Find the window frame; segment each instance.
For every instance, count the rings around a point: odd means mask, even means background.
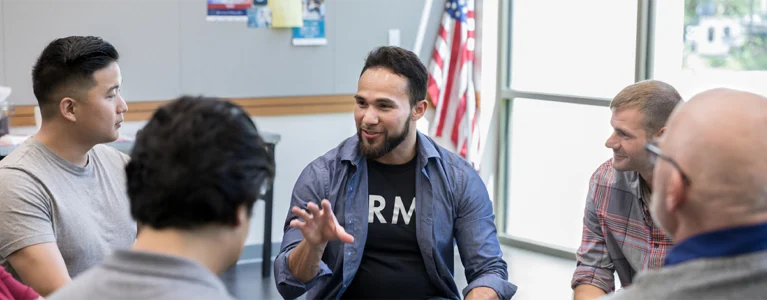
[[[499,1],[498,14],[498,63],[496,89],[497,98],[500,103],[500,120],[496,125],[499,133],[498,154],[498,170],[496,194],[500,196],[495,206],[496,224],[499,240],[502,244],[535,252],[563,258],[575,260],[576,256],[575,252],[566,248],[514,236],[507,233],[507,208],[510,204],[509,189],[511,147],[512,140],[510,126],[514,104],[514,99],[519,98],[608,107],[611,99],[553,94],[549,93],[525,92],[511,89],[512,77],[512,68],[511,51],[513,43],[512,28],[513,4],[514,0],[508,1]],[[652,78],[653,52],[654,46],[655,0],[637,0],[637,19],[635,69],[635,82]]]

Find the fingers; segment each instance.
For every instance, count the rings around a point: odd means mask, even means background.
[[[328,211],[332,211],[332,210],[331,206],[330,201],[326,200],[328,199],[323,199],[321,202],[321,203],[323,210]]]
[[[306,227],[306,223],[301,221],[297,219],[295,219],[290,222],[290,227],[303,231]]]
[[[344,228],[337,224],[336,229],[336,234],[339,240],[343,242],[344,243],[353,243],[354,241],[354,237],[346,232]]]
[[[319,208],[315,203],[311,202],[310,201],[307,205],[307,209],[308,209],[312,216],[321,216]]]
[[[305,221],[311,220],[313,217],[314,216],[310,215],[304,210],[296,206],[294,206],[291,211],[295,215],[299,218]]]

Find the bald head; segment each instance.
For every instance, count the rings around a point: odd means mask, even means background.
[[[661,150],[679,163],[680,168],[690,177],[691,184],[687,188],[681,210],[693,215],[687,217],[706,220],[707,224],[713,224],[715,219],[724,223],[747,219],[754,216],[767,216],[767,98],[751,93],[726,89],[715,89],[698,94],[674,111],[667,125],[667,130],[661,143]],[[668,194],[668,186],[674,185],[666,181],[667,185],[662,190]],[[656,168],[656,173],[662,172]]]

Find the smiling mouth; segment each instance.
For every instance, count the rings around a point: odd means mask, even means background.
[[[373,132],[366,130],[362,129],[361,131],[363,136],[366,138],[371,139],[376,137],[380,135],[382,133],[378,132]]]

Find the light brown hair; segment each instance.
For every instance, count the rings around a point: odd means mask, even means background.
[[[675,88],[664,82],[656,80],[645,80],[633,84],[626,87],[617,94],[610,103],[611,110],[618,110],[630,108],[638,108],[644,117],[644,129],[649,137],[665,126],[666,122],[674,109],[683,101],[680,95]]]

